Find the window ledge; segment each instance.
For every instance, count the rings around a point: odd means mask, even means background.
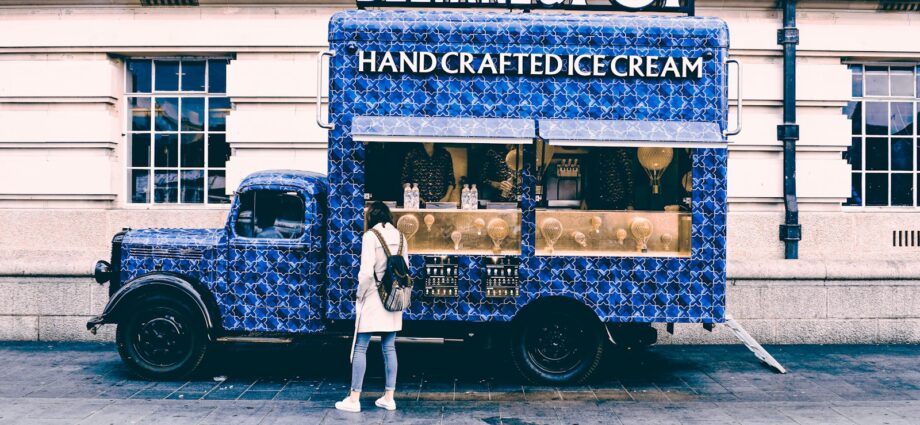
[[[762,260],[758,261],[728,261],[728,280],[759,280],[782,281],[792,280],[807,281],[836,281],[840,280],[883,281],[900,280],[904,281],[915,280],[920,280],[920,261],[900,261],[870,260],[858,262],[844,261],[814,260]]]

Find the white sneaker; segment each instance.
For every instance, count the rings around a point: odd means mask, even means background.
[[[378,407],[391,411],[396,410],[396,405],[395,400],[393,401],[387,401],[384,397],[380,397],[375,401],[375,405]]]
[[[343,411],[355,413],[359,413],[361,410],[360,401],[353,401],[349,398],[351,397],[347,397],[343,400],[335,403],[335,408]]]

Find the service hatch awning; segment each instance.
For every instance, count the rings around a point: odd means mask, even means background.
[[[618,146],[627,147],[660,146],[699,148],[726,148],[726,142],[719,125],[713,122],[651,121],[616,120],[581,120],[559,119],[538,119],[539,136],[551,145],[562,146]]]
[[[407,117],[385,116],[356,116],[352,123],[352,137],[354,141],[369,142],[455,143],[514,144],[530,144],[536,136],[534,120],[526,119],[449,117]]]

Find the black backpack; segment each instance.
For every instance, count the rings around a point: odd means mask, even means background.
[[[386,263],[386,268],[382,279],[377,279],[375,270],[374,277],[377,282],[378,293],[385,309],[392,312],[399,312],[408,309],[411,303],[412,280],[410,276],[408,265],[402,255],[404,247],[404,237],[400,232],[400,242],[398,251],[394,256],[390,251],[383,237],[377,230],[373,228],[369,230],[373,232],[381,244],[387,258]]]

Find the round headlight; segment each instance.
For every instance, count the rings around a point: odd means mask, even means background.
[[[96,282],[101,284],[107,282],[111,279],[111,266],[108,262],[100,260],[95,264],[94,273],[94,278]]]

